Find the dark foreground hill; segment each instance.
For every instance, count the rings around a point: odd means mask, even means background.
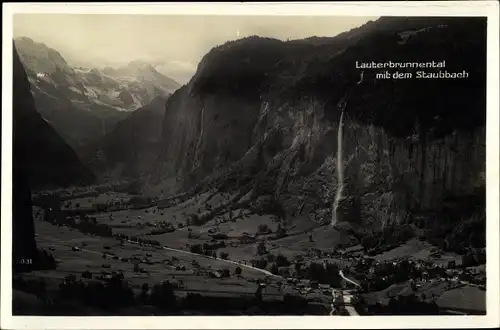
[[[380,19],[332,38],[313,38],[289,42],[257,37],[246,38],[215,47],[201,61],[190,83],[176,91],[167,102],[159,154],[161,160],[153,184],[168,186],[169,178],[178,177],[174,191],[192,190],[198,192],[215,187],[234,191],[255,203],[270,199],[297,221],[330,221],[332,201],[338,186],[336,169],[339,119],[344,109],[343,164],[345,178],[342,211],[344,221],[359,230],[381,231],[406,224],[432,230],[443,244],[455,245],[452,236],[465,238],[465,244],[484,245],[485,145],[485,96],[486,20],[479,18],[409,18],[391,17]],[[412,79],[377,79],[375,74],[388,70],[392,75],[396,69],[358,69],[355,62],[414,62],[445,61],[447,67],[440,69],[398,69],[412,74]],[[418,70],[458,72],[467,71],[466,79],[416,79]]]
[[[34,258],[36,246],[34,239],[34,230],[31,199],[31,190],[46,187],[68,186],[74,184],[88,184],[94,180],[94,175],[83,166],[73,150],[68,146],[54,130],[39,114],[36,110],[27,77],[16,50],[14,47],[13,58],[13,191],[13,224],[14,262],[24,259]]]
[[[36,188],[43,186],[65,186],[78,183],[83,184],[91,182],[94,178],[93,174],[84,167],[74,151],[37,112],[34,103],[30,90],[30,86],[23,66],[16,51],[14,51],[14,59],[13,106],[13,133],[14,145],[13,154],[15,167],[26,173],[30,186]]]

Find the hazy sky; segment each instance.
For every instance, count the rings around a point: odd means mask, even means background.
[[[217,16],[141,15],[51,14],[15,14],[14,19],[14,37],[29,37],[59,51],[70,62],[88,66],[119,65],[135,60],[163,61],[181,71],[194,71],[199,61],[212,47],[228,41],[251,35],[257,35],[285,40],[304,38],[312,36],[333,36],[350,29],[359,26],[377,17],[335,17],[301,16],[297,17],[283,16]]]

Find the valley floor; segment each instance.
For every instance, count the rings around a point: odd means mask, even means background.
[[[274,234],[279,225],[272,216],[252,214],[249,210],[243,209],[220,215],[200,226],[189,225],[188,221],[190,214],[200,214],[229,200],[232,196],[222,193],[205,193],[166,209],[155,206],[134,209],[127,203],[132,196],[122,193],[107,192],[88,197],[68,198],[62,203],[62,210],[93,210],[88,215],[95,223],[110,227],[114,235],[106,237],[83,233],[76,225],[57,224],[44,220],[44,212],[37,208],[35,224],[39,248],[50,252],[57,262],[57,268],[14,274],[14,314],[65,315],[270,315],[329,315],[333,289],[343,293],[342,299],[335,304],[341,315],[390,314],[395,297],[417,296],[427,304],[435,303],[439,314],[485,314],[485,297],[484,284],[475,280],[486,273],[483,267],[472,269],[458,268],[436,273],[433,269],[445,269],[451,260],[459,265],[461,259],[457,255],[440,253],[430,244],[414,239],[398,247],[369,258],[357,247],[333,251],[331,241],[340,240],[340,233],[329,226],[321,226],[309,220],[295,221],[288,225],[286,237],[276,238],[272,233],[259,233],[259,225],[265,225]],[[101,307],[74,293],[91,283],[102,282],[110,291],[112,279],[118,276],[122,277],[123,287],[131,289],[135,300],[128,305]],[[297,276],[297,259],[304,268],[313,263],[322,264],[326,262],[334,264],[362,287],[352,292],[345,290],[350,284],[332,285],[318,284],[311,275]],[[409,259],[414,268],[426,268],[425,275],[410,281],[388,278],[378,272],[399,262],[403,258]],[[167,280],[175,303],[158,300],[155,291]],[[120,205],[122,210],[95,212],[96,202]],[[211,251],[207,245],[215,245],[215,254],[194,250],[195,246]],[[273,270],[267,265],[278,264],[276,256],[286,261]],[[257,263],[265,257],[269,260],[265,266]],[[266,252],[258,252],[263,241]]]

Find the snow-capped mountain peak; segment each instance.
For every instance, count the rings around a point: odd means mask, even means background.
[[[174,92],[180,85],[172,79],[156,71],[153,65],[142,61],[134,61],[122,67],[116,68],[107,67],[103,69],[94,68],[70,67],[59,52],[42,43],[36,42],[29,38],[22,37],[14,40],[27,74],[35,92],[35,99],[37,93],[71,103],[76,106],[91,111],[109,110],[128,111],[133,111],[144,106],[152,101],[157,96],[165,96]]]

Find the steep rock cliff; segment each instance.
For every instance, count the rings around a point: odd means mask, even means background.
[[[341,205],[342,221],[356,227],[382,229],[389,225],[419,222],[418,217],[425,215],[425,220],[449,217],[452,222],[476,213],[484,220],[485,150],[485,51],[486,21],[481,18],[392,18],[380,19],[332,38],[315,38],[289,42],[253,37],[231,42],[214,49],[205,56],[190,83],[174,93],[167,103],[163,126],[160,174],[163,179],[178,175],[177,190],[192,188],[198,191],[217,186],[257,196],[269,196],[283,206],[287,214],[320,222],[328,219],[333,196],[338,187],[335,174],[338,120],[345,110],[342,165],[345,171],[344,194]],[[416,79],[416,71],[437,72],[437,69],[397,69],[401,72],[412,72],[412,79],[379,79],[375,74],[386,70],[358,69],[356,62],[410,62],[445,61],[448,72],[469,72],[467,79]],[[469,201],[467,212],[453,211],[464,201]]]

